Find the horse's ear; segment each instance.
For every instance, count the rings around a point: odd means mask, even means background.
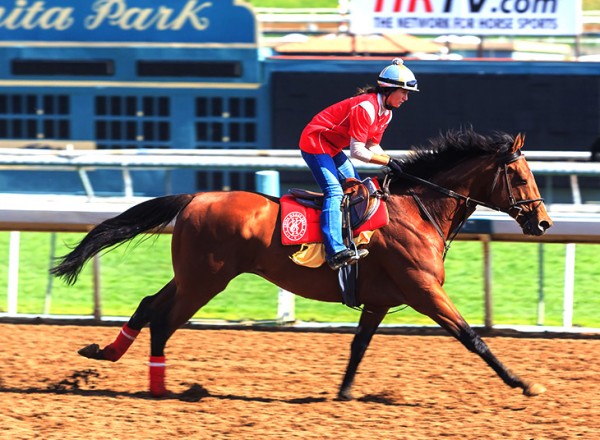
[[[515,153],[519,151],[524,145],[525,138],[525,134],[519,133],[516,137],[513,144],[511,151],[513,153]]]

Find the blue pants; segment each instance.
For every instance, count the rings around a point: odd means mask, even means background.
[[[331,257],[335,254],[347,248],[342,239],[342,220],[341,205],[343,197],[343,192],[341,182],[348,178],[354,178],[359,179],[358,173],[350,160],[343,151],[332,157],[327,154],[312,154],[301,151],[302,155],[324,195],[324,202],[320,220],[323,235],[326,254],[327,258]]]

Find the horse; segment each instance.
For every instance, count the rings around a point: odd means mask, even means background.
[[[369,255],[359,262],[357,286],[363,306],[356,331],[351,343],[349,360],[337,396],[339,400],[351,400],[353,383],[360,363],[378,326],[389,311],[397,306],[408,306],[430,318],[471,351],[480,356],[509,387],[521,389],[524,395],[533,396],[545,392],[544,385],[523,380],[500,362],[482,339],[463,318],[444,289],[444,258],[450,242],[461,226],[479,205],[507,213],[518,223],[525,235],[540,236],[552,225],[530,168],[521,150],[525,137],[497,131],[482,135],[469,127],[442,133],[420,146],[414,146],[403,163],[403,172],[395,176],[387,183],[389,223],[373,233],[368,244]],[[49,271],[73,285],[84,264],[97,253],[137,237],[157,233],[174,221],[172,236],[172,256],[173,278],[155,294],[143,298],[114,341],[101,349],[98,344],[91,344],[79,350],[79,354],[92,359],[116,362],[125,352],[145,325],[149,324],[151,339],[149,371],[150,396],[161,397],[169,393],[165,381],[165,346],[170,337],[202,307],[223,290],[233,278],[243,273],[253,273],[297,295],[314,300],[339,303],[341,299],[338,275],[325,264],[316,268],[307,268],[294,263],[289,257],[300,247],[281,245],[281,219],[279,198],[250,191],[217,191],[163,196],[147,200],[96,226]]]

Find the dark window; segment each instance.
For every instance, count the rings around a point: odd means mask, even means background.
[[[247,117],[255,117],[256,115],[256,100],[253,98],[246,98],[245,100],[244,98],[245,106],[245,110],[244,115]]]
[[[55,106],[55,98],[54,96],[44,95],[43,98],[43,110],[45,114],[54,114],[56,113]]]
[[[168,98],[164,97],[160,97],[159,99],[158,97],[158,115],[161,116],[169,116],[170,112],[169,111],[169,102]]]
[[[207,123],[203,122],[199,122],[197,123],[196,124],[196,139],[199,141],[204,141],[208,140],[208,130]]]
[[[110,138],[115,140],[119,140],[122,139],[121,124],[123,123],[119,121],[112,121],[110,124],[111,128],[110,133]]]
[[[128,121],[126,124],[126,139],[129,140],[136,140],[137,136],[137,132],[136,123],[134,122]]]
[[[145,116],[151,116],[155,115],[154,108],[154,98],[148,97],[144,97],[143,100],[143,111]]]
[[[62,139],[70,138],[70,128],[69,121],[64,119],[58,121],[59,125],[58,130],[59,128],[59,138],[64,138]]]
[[[126,115],[131,116],[135,116],[137,112],[137,108],[136,99],[135,97],[127,97],[126,100]]]
[[[230,132],[230,140],[233,142],[239,142],[241,138],[240,131],[240,124],[236,123],[232,123],[229,128]]]
[[[211,111],[212,116],[216,116],[220,117],[223,116],[223,99],[219,98],[213,98],[211,99],[212,107],[212,113]]]
[[[58,114],[64,115],[69,114],[69,100],[66,95],[59,95],[58,100]]]
[[[105,97],[97,97],[95,101],[96,107],[95,111],[97,116],[98,115],[106,115],[107,113],[107,98]]]
[[[12,110],[11,108],[12,113],[16,114],[20,114],[23,112],[22,107],[21,95],[13,95],[11,100],[12,102]]]
[[[82,60],[80,61],[66,60],[38,60],[32,59],[28,60],[18,59],[14,59],[11,63],[11,73],[14,75],[38,75],[42,76],[57,75],[84,76],[110,76],[114,75],[114,62],[109,60],[95,61]]]
[[[53,121],[49,120],[45,120],[44,122],[43,120],[43,133],[45,138],[52,138],[56,137],[54,128],[54,124]]]
[[[170,125],[166,122],[160,122],[159,125],[159,140],[162,141],[168,141],[170,138]]]
[[[167,61],[160,60],[156,61],[137,61],[137,72],[138,76],[177,77],[242,77],[242,63],[235,61],[219,61],[215,62],[207,61]]]
[[[22,138],[24,137],[22,133],[22,120],[14,120],[12,126],[12,136],[16,138]]]
[[[38,135],[37,128],[37,121],[33,119],[27,119],[26,122],[26,137],[29,138],[37,138],[37,133]]]
[[[143,125],[143,137],[145,141],[151,141],[155,140],[154,131],[155,123],[153,122],[144,122]]]
[[[247,142],[256,142],[256,134],[255,129],[256,131],[256,125],[253,123],[246,123],[245,125],[244,123],[245,132],[245,136],[244,141]]]
[[[36,114],[38,109],[37,106],[37,101],[36,96],[32,95],[26,95],[26,113],[32,115]]]
[[[207,116],[208,114],[208,99],[203,97],[201,97],[196,99],[196,116],[203,117]]]
[[[211,140],[214,142],[222,142],[223,140],[223,125],[219,123],[212,123],[211,126],[212,133]]]
[[[229,101],[229,108],[230,116],[235,117],[237,117],[241,116],[241,102],[240,98],[231,98]]]
[[[122,113],[121,103],[121,99],[118,97],[111,97],[110,100],[110,114],[114,116],[120,116]]]
[[[96,124],[96,138],[99,140],[105,140],[109,138],[108,136],[107,129],[107,123],[104,121],[97,121]]]

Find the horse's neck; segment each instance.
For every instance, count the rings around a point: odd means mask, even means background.
[[[452,197],[422,185],[419,189],[415,189],[415,193],[422,198],[423,204],[438,224],[447,238],[465,220],[475,211],[476,204],[467,204],[464,199]],[[488,178],[485,164],[478,163],[473,165],[466,164],[458,168],[441,173],[433,179],[432,183],[466,197],[478,200],[485,199]]]

